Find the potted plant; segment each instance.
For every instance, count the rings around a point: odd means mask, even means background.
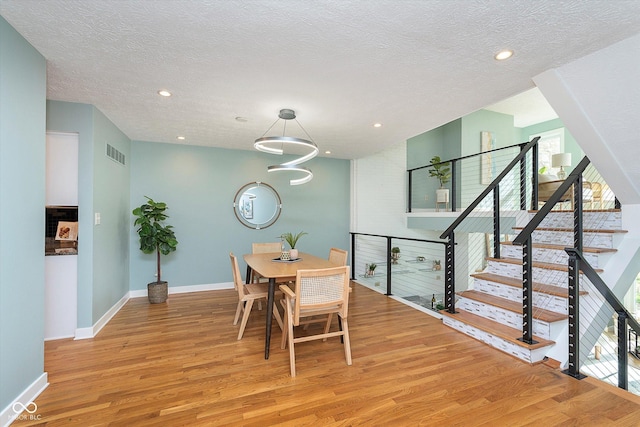
[[[285,256],[285,252],[283,249],[282,259],[294,259],[298,259],[298,250],[296,249],[296,245],[299,239],[304,235],[309,234],[302,231],[296,234],[288,232],[281,235],[281,238],[290,246],[290,250]]]
[[[445,205],[449,203],[449,189],[443,187],[451,178],[451,170],[449,166],[450,162],[442,162],[440,156],[434,156],[431,160],[431,167],[428,171],[431,177],[437,178],[440,184],[440,188],[436,190],[436,209],[439,203],[445,203]]]
[[[400,257],[400,251],[399,247],[393,247],[391,250],[391,254],[392,262],[393,264],[397,264]]]
[[[171,225],[165,225],[164,222],[169,216],[165,213],[167,209],[166,203],[161,202],[157,202],[146,196],[147,202],[136,208],[132,212],[136,217],[134,225],[138,227],[136,230],[140,239],[140,250],[146,254],[156,253],[157,257],[157,280],[148,284],[148,296],[150,303],[161,303],[166,301],[168,294],[168,283],[161,280],[161,255],[167,255],[171,252],[175,251],[178,243]]]
[[[371,264],[367,264],[367,276],[372,277],[376,275],[376,269],[377,265],[376,264],[372,262]]]
[[[441,270],[441,261],[439,260],[434,260],[433,263],[433,270],[437,271]]]

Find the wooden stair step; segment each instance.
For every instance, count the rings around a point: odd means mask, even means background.
[[[520,314],[522,314],[522,303],[517,302],[485,293],[473,290],[468,290],[457,293],[460,296],[509,311]],[[533,307],[533,317],[538,320],[550,323],[567,319],[567,315],[535,307]]]
[[[583,247],[582,253],[608,253],[617,252],[617,249],[611,248]],[[563,250],[568,246],[542,243],[533,243],[531,247],[558,250]],[[509,245],[514,246],[512,241],[505,241],[500,243],[503,245]]]
[[[535,344],[528,344],[517,339],[522,337],[522,331],[474,314],[460,309],[456,314],[452,314],[445,310],[442,310],[438,312],[444,316],[460,321],[509,342],[531,350],[553,345],[556,342],[534,336]]]
[[[533,261],[532,266],[545,269],[568,272],[568,266],[564,264],[560,264],[546,263]],[[485,259],[488,261],[501,262],[516,265],[522,265],[522,259],[506,258],[493,258],[489,257]],[[603,272],[604,270],[600,268],[594,268],[594,271],[599,272]]]
[[[481,272],[483,273],[477,273],[471,274],[472,277],[492,282],[498,283],[517,288],[522,289],[522,281],[518,279],[499,275],[492,273]],[[568,298],[568,291],[566,288],[545,284],[534,282],[533,285],[533,290],[538,292],[560,297]],[[588,291],[580,291],[580,295],[587,295]]]
[[[583,233],[602,233],[609,234],[628,233],[628,230],[608,229],[583,229]],[[573,233],[573,228],[551,228],[539,227],[534,230],[537,231],[550,231],[569,232]],[[513,230],[522,230],[524,227],[513,227]]]

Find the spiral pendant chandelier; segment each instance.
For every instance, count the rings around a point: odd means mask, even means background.
[[[287,171],[300,172],[305,175],[300,178],[290,180],[290,185],[300,185],[308,182],[313,178],[313,174],[311,170],[299,165],[315,157],[319,153],[319,149],[308,134],[296,119],[295,111],[290,109],[281,109],[278,118],[264,134],[254,142],[254,147],[258,150],[267,153],[281,155],[285,153],[284,146],[301,147],[310,151],[298,158],[276,165],[268,166],[268,172],[281,171]],[[294,137],[289,137],[285,136],[286,126],[288,120],[295,120],[310,140]],[[280,120],[284,120],[283,132],[283,136],[265,136]]]

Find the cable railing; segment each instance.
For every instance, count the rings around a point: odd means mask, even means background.
[[[352,256],[351,265],[352,279],[363,285],[389,296],[394,296],[426,309],[436,310],[442,308],[444,292],[444,241],[351,232],[351,252]]]
[[[447,160],[407,170],[408,176],[408,201],[407,212],[414,212],[424,210],[437,210],[456,211],[466,208],[492,180],[522,149],[525,144],[517,144]],[[450,190],[448,203],[438,203],[436,192],[439,186],[439,180],[433,178],[429,171],[439,165],[450,168],[450,181],[443,187]]]
[[[640,362],[631,363],[629,357],[640,359],[637,337],[640,332],[638,323],[626,309],[600,276],[601,261],[600,257],[614,251],[616,231],[620,231],[620,220],[619,203],[598,172],[586,156],[521,231],[513,243],[521,246],[522,260],[523,300],[533,302],[523,305],[523,339],[527,339],[528,329],[539,313],[553,303],[549,298],[534,298],[534,292],[544,287],[556,286],[568,294],[567,314],[568,318],[568,359],[566,373],[576,378],[584,378],[584,373],[640,395]],[[540,249],[540,245],[548,247],[566,246],[564,253],[557,253],[552,257],[543,258],[544,248]],[[566,264],[566,268],[561,270],[538,268],[535,263],[543,262],[552,265]],[[571,223],[569,230],[557,230]],[[548,216],[552,210],[556,211],[553,216]]]
[[[501,241],[510,239],[514,229],[521,221],[527,206],[535,207],[537,203],[536,185],[527,185],[536,182],[538,165],[537,156],[537,145],[540,138],[536,137],[531,141],[523,145],[520,151],[497,176],[469,205],[439,237],[447,240],[445,259],[445,308],[450,313],[455,313],[456,275],[456,264],[466,257],[468,271],[479,271],[483,270],[485,259],[501,259]],[[463,242],[457,242],[456,238],[467,239]],[[483,265],[477,266],[480,261]]]

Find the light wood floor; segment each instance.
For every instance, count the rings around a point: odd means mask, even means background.
[[[36,399],[41,426],[201,426],[232,425],[261,426],[273,425],[460,426],[640,426],[640,399],[590,379],[579,381],[543,364],[530,366],[442,325],[440,321],[354,283],[349,317],[354,365],[346,366],[339,338],[300,344],[297,348],[297,378],[289,377],[288,351],[279,349],[280,331],[275,323],[270,360],[264,360],[264,311],[255,310],[241,342],[236,340],[237,328],[232,325],[237,298],[231,290],[172,295],[167,304],[150,305],[145,298],[132,299],[93,340],[56,340],[45,344],[45,366],[51,385]],[[29,425],[18,420],[14,425]]]

